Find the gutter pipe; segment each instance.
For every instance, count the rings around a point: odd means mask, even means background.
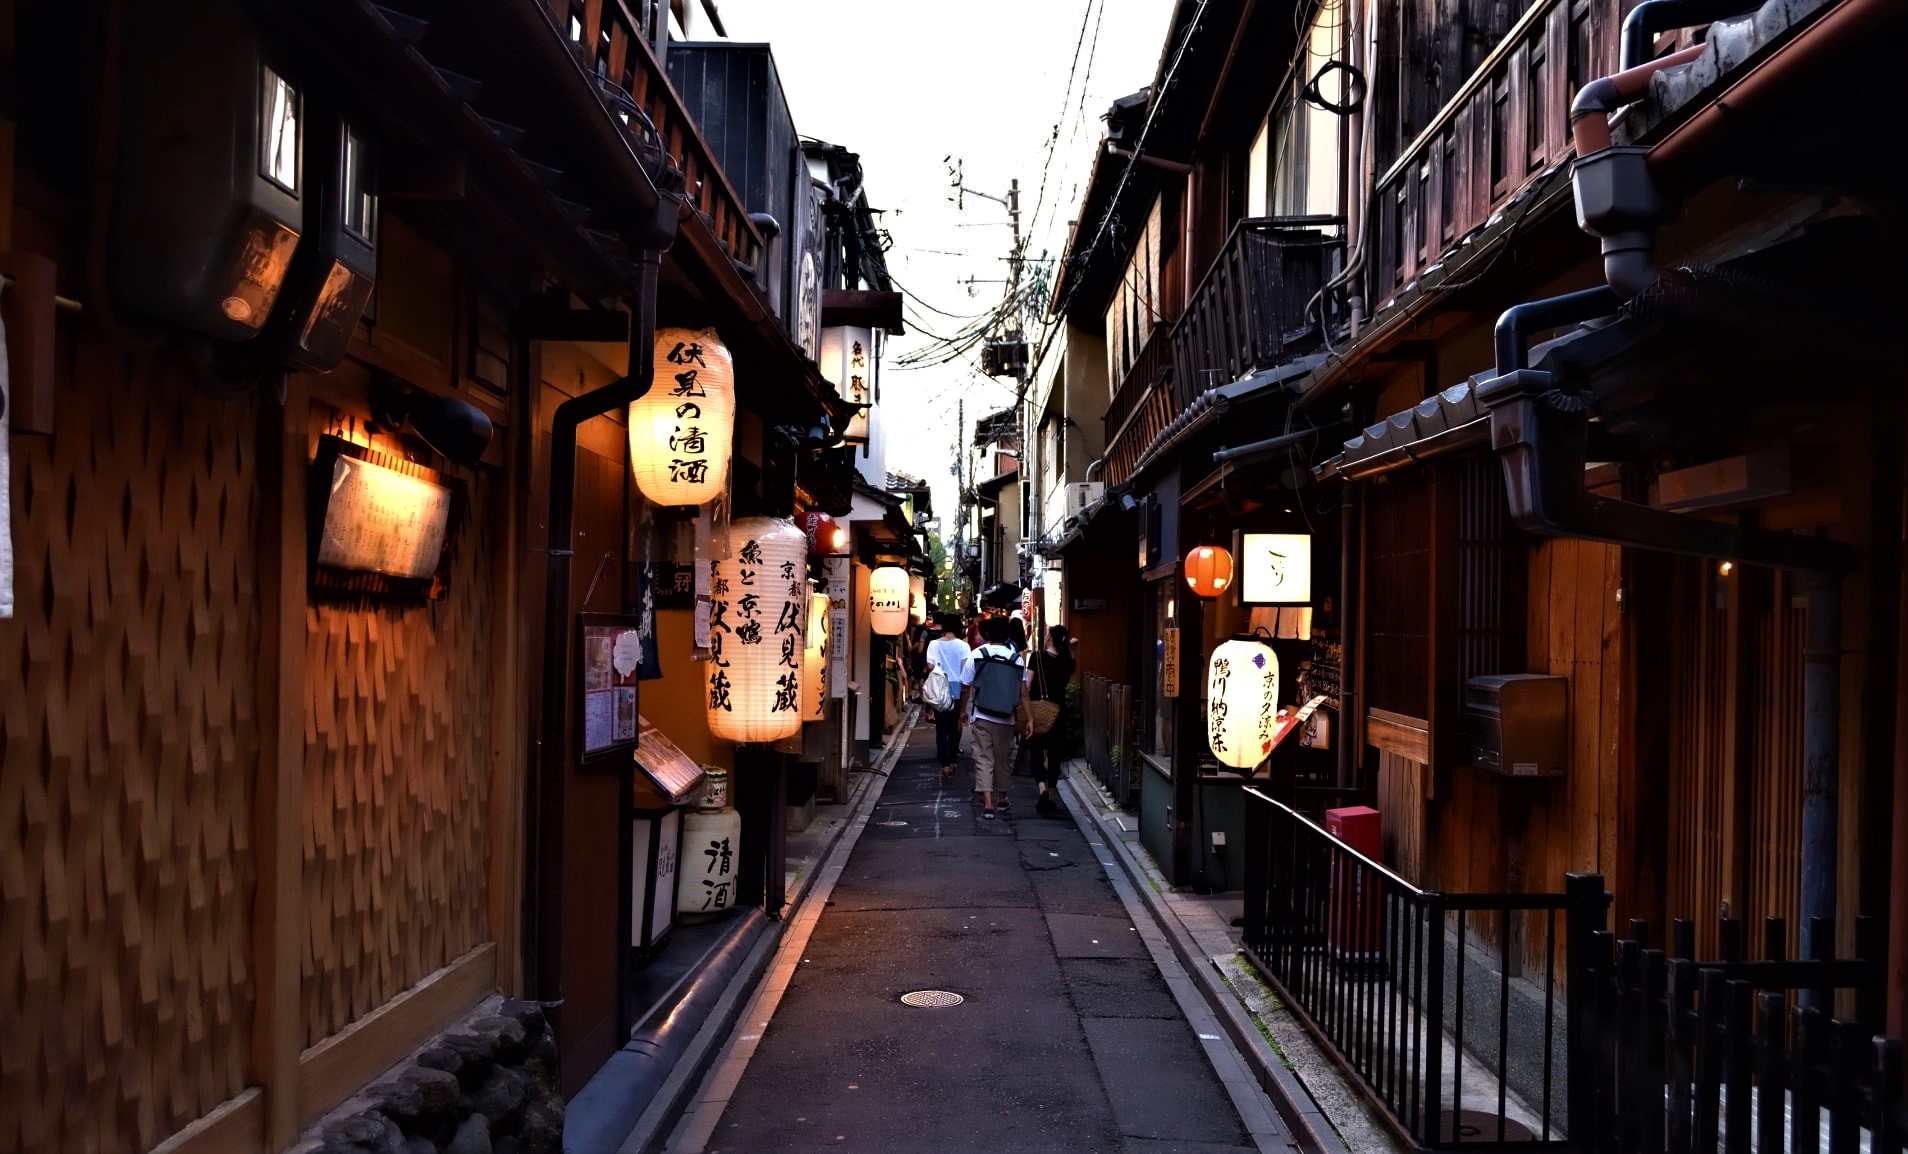
[[[670,195],[652,203],[643,223],[628,239],[637,251],[638,281],[626,375],[605,386],[563,401],[554,412],[551,432],[547,562],[542,651],[542,705],[535,791],[536,821],[532,829],[536,882],[532,915],[534,954],[529,958],[532,986],[540,1002],[561,1003],[563,876],[566,816],[564,802],[568,750],[571,614],[571,563],[573,555],[577,431],[582,422],[608,413],[645,395],[652,385],[657,286],[661,255],[674,239],[679,210],[677,199]],[[630,905],[625,893],[619,905],[625,918]]]

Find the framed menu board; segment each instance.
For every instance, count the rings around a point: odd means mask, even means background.
[[[639,616],[622,614],[582,614],[580,620],[578,699],[579,753],[581,761],[597,760],[633,751],[638,743],[640,723],[637,711],[638,687],[643,651]]]
[[[310,479],[310,584],[314,590],[406,600],[441,599],[448,594],[448,568],[465,501],[464,484],[433,469],[332,436],[321,436]]]

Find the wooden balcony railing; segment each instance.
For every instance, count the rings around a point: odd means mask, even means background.
[[[1618,69],[1623,0],[1546,0],[1532,6],[1377,181],[1370,207],[1378,233],[1373,294],[1380,305],[1414,281],[1465,236],[1482,227],[1515,196],[1556,169],[1570,154],[1567,109],[1579,86]]]
[[[1253,218],[1239,221],[1172,331],[1175,412],[1181,411],[1203,391],[1288,360],[1318,344],[1317,317],[1306,317],[1306,307],[1328,277],[1341,242],[1336,236],[1294,224],[1334,225],[1337,218]]]
[[[661,6],[637,0],[638,17],[625,0],[547,0],[559,30],[569,38],[571,50],[586,70],[595,76],[606,106],[626,124],[637,150],[660,148],[682,165],[686,193],[699,214],[730,257],[752,268],[757,264],[763,241],[745,207],[671,85],[652,45],[667,32],[659,30]]]
[[[1293,220],[1275,218],[1240,220],[1176,323],[1157,325],[1122,380],[1105,420],[1108,437],[1107,480],[1115,485],[1129,478],[1145,448],[1206,389],[1233,381],[1315,349],[1321,342],[1316,317],[1308,318],[1305,309],[1334,268],[1342,240],[1318,229],[1296,227]],[[1307,224],[1336,224],[1335,218],[1320,218]]]

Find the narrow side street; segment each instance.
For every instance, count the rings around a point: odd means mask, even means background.
[[[1238,1104],[1202,1049],[1228,1043],[1196,1034],[1108,878],[1097,849],[1068,818],[1038,818],[1032,780],[1015,778],[1012,819],[983,822],[969,799],[966,773],[944,780],[934,763],[932,727],[916,729],[824,909],[768,1026],[746,1017],[670,1143],[671,1151],[1126,1151],[1135,1154],[1209,1154],[1287,1149],[1288,1139],[1253,1086]],[[909,1008],[900,996],[919,990],[949,991],[964,999],[951,1008]]]

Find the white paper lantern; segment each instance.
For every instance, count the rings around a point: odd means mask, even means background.
[[[825,719],[826,669],[828,641],[829,597],[822,593],[810,593],[806,649],[804,651],[804,665],[802,689],[804,704],[803,716],[805,721],[817,721]]]
[[[1278,659],[1271,647],[1258,640],[1235,639],[1220,644],[1209,657],[1207,685],[1208,737],[1213,755],[1223,764],[1238,769],[1253,769],[1270,754],[1276,729],[1279,685]]]
[[[735,406],[732,358],[714,330],[667,328],[658,330],[654,347],[654,380],[648,392],[629,406],[628,429],[632,467],[637,487],[650,502],[667,506],[703,505],[726,491],[731,457]]]
[[[869,581],[869,607],[870,625],[874,633],[889,636],[899,635],[906,631],[910,601],[910,593],[907,571],[895,566],[883,566],[872,571]]]
[[[710,731],[716,737],[739,742],[769,742],[796,735],[802,723],[801,687],[809,590],[805,574],[808,538],[787,519],[749,518],[733,522],[729,529],[730,556],[713,564],[711,578],[710,637],[712,658],[706,669],[707,707]]]

